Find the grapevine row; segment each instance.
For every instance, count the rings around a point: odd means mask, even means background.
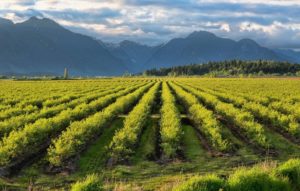
[[[0,110],[2,111],[6,109],[10,109],[13,107],[25,107],[29,105],[37,106],[39,107],[43,106],[47,106],[48,102],[50,102],[61,99],[67,98],[69,96],[61,96],[66,93],[73,96],[79,93],[88,93],[94,90],[103,89],[103,87],[107,88],[107,86],[119,85],[121,82],[113,80],[114,81],[101,81],[101,83],[93,83],[89,82],[75,83],[72,86],[67,83],[55,82],[49,87],[48,83],[36,83],[44,85],[41,87],[35,88],[35,83],[29,83],[23,84],[17,89],[15,84],[9,88],[3,88],[6,90],[4,95],[0,98],[1,104]],[[127,81],[121,81],[125,84],[127,83],[131,84],[133,82]],[[59,87],[61,83],[64,87]],[[12,87],[15,87],[12,89],[8,89]]]
[[[267,107],[255,102],[248,101],[245,99],[241,97],[228,93],[221,93],[214,91],[207,90],[205,91],[209,91],[209,93],[229,102],[242,108],[250,112],[256,117],[262,120],[270,123],[276,127],[279,127],[297,137],[300,135],[300,126],[299,124],[293,115],[285,115],[279,112]]]
[[[77,106],[73,109],[68,109],[63,111],[58,115],[52,118],[48,119],[41,119],[32,124],[27,125],[22,129],[12,132],[0,142],[0,166],[8,166],[23,160],[40,150],[41,146],[48,147],[47,141],[61,131],[67,127],[72,121],[76,120],[80,120],[98,111],[114,101],[118,97],[125,95],[131,92],[137,88],[133,87],[129,87],[129,88],[114,94],[104,96],[88,104],[84,103]]]
[[[12,107],[11,106],[6,109],[1,111],[0,114],[0,120],[2,120],[2,121],[10,118],[22,115],[26,115],[39,111],[42,106],[45,106],[49,107],[54,106],[60,104],[66,103],[79,97],[80,97],[80,94],[75,96],[76,95],[64,96],[59,98],[55,98],[58,96],[53,95],[49,96],[52,98],[51,99],[47,98],[43,98],[31,100],[25,100]]]
[[[185,91],[179,86],[173,83],[171,83],[171,87],[175,92],[178,98],[184,105],[187,109],[190,116],[192,120],[197,126],[197,127],[202,133],[206,135],[207,138],[211,144],[214,149],[221,151],[225,151],[230,149],[230,145],[228,141],[224,136],[222,131],[221,126],[214,116],[213,112],[209,110],[207,110],[204,106],[200,104],[197,98],[193,95]]]
[[[0,137],[2,137],[8,134],[13,130],[15,130],[23,128],[25,124],[31,123],[39,119],[44,118],[48,118],[52,117],[69,108],[73,108],[77,105],[81,104],[82,103],[88,103],[93,100],[99,97],[103,96],[120,91],[121,90],[125,88],[121,87],[116,87],[115,89],[103,91],[102,90],[99,92],[97,91],[91,95],[84,96],[80,98],[73,100],[72,101],[68,103],[64,103],[53,107],[46,107],[36,112],[26,115],[22,115],[10,118],[4,121],[0,121]]]
[[[219,114],[223,116],[245,132],[247,137],[259,145],[266,148],[268,145],[263,126],[256,122],[253,115],[247,111],[240,109],[236,108],[233,104],[225,103],[219,100],[217,97],[207,93],[198,91],[194,88],[188,87],[184,87],[184,89],[192,93],[198,97],[201,101],[213,108]]]
[[[286,98],[286,96],[284,100],[275,99],[272,101],[268,98],[261,96],[254,95],[250,95],[246,93],[236,92],[234,92],[234,94],[242,99],[246,99],[248,101],[258,103],[263,105],[263,106],[271,108],[280,112],[284,114],[289,114],[294,116],[298,121],[299,123],[300,119],[300,103],[296,103],[295,105],[295,101],[291,99]],[[225,90],[226,89],[213,89],[209,91],[215,92],[217,91],[220,93],[224,93],[233,95],[233,92]]]
[[[139,99],[144,92],[151,86],[151,84],[142,87],[134,92],[122,97],[118,99],[112,104],[107,107],[103,110],[81,121],[74,122],[56,139],[52,141],[52,145],[48,148],[48,159],[50,163],[55,166],[61,166],[65,160],[77,154],[86,144],[90,142],[91,138],[100,133],[105,126],[114,119],[117,115],[122,113]]]
[[[55,106],[60,104],[69,102],[75,99],[80,97],[85,94],[90,92],[96,90],[95,88],[91,88],[90,90],[80,90],[79,93],[77,89],[77,93],[73,92],[71,92],[67,93],[72,95],[60,96],[63,92],[61,92],[58,94],[51,95],[40,97],[36,97],[29,99],[25,99],[17,104],[13,106],[10,106],[0,112],[0,120],[4,120],[13,117],[21,115],[30,114],[39,110],[40,108],[49,107]],[[107,87],[101,89],[103,89],[103,90],[107,89]],[[113,85],[110,86],[113,87]],[[97,90],[99,89],[98,87]]]
[[[181,124],[180,119],[180,114],[177,108],[176,107],[176,101],[173,95],[172,94],[170,89],[166,82],[163,82],[162,89],[162,96],[161,94],[162,101],[162,107],[160,111],[161,113],[160,127],[161,143],[161,147],[166,158],[172,158],[176,156],[176,152],[179,149],[182,132]]]
[[[151,111],[151,108],[154,103],[155,97],[160,86],[160,82],[157,82],[141,99],[140,101],[129,114],[126,118],[124,122],[124,127],[115,134],[110,145],[111,150],[112,154],[112,158],[116,161],[125,160],[134,152],[134,147],[138,140],[139,135],[140,135],[145,124],[148,118]]]

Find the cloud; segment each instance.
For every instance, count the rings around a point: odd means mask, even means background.
[[[220,28],[222,30],[227,31],[225,32],[230,32],[231,30],[230,25],[227,23],[225,23],[221,25]]]
[[[15,22],[21,22],[32,16],[47,17],[56,21],[67,28],[71,30],[89,35],[107,41],[120,41],[126,39],[138,41],[143,43],[154,44],[161,43],[170,40],[171,38],[185,36],[196,30],[205,30],[213,32],[220,36],[232,38],[238,40],[242,38],[252,38],[263,45],[278,48],[300,48],[300,0],[271,0],[267,1],[255,0],[143,0],[112,0],[108,1],[102,0],[11,0],[9,1],[0,1],[0,16],[13,20]]]

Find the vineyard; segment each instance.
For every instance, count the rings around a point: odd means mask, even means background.
[[[300,162],[295,158],[300,158],[300,79],[292,78],[230,78],[226,79],[204,78],[113,78],[111,79],[83,80],[21,81],[1,80],[0,88],[0,190],[6,190],[168,190],[201,190],[204,184],[207,190],[253,190],[245,188],[251,184],[259,186],[258,180],[251,181],[253,177],[261,177],[263,184],[258,190],[300,190]]]

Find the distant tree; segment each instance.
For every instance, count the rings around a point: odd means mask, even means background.
[[[148,76],[147,70],[146,72],[145,70],[142,74],[142,76],[146,77],[147,76]]]
[[[175,71],[171,71],[167,74],[169,75],[167,76],[174,77],[178,76],[178,73]]]
[[[237,76],[244,75],[249,76],[249,74],[256,75],[282,75],[290,73],[290,75],[296,75],[296,72],[300,71],[300,64],[293,64],[286,62],[280,62],[264,60],[250,61],[233,60],[231,61],[209,62],[205,64],[194,64],[182,66],[179,66],[168,68],[153,69],[143,72],[150,76],[166,76],[189,75],[201,75],[224,76]]]
[[[215,72],[211,72],[210,74],[209,72],[209,77],[213,78],[217,77],[217,73]]]
[[[133,75],[127,71],[125,71],[123,75],[123,77],[129,77]]]
[[[258,72],[258,76],[263,76],[264,74],[265,73],[261,70]]]

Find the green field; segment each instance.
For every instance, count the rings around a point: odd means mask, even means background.
[[[296,162],[298,171],[295,176],[285,176],[282,164],[290,159],[300,157],[300,80],[296,78],[111,78],[113,79],[42,81],[16,81],[4,80],[0,82],[0,189],[5,190],[68,190],[83,190],[84,184],[107,190],[196,190],[192,182],[213,181],[217,185],[219,181],[221,186],[205,190],[244,190],[248,187],[235,182],[245,174],[261,177],[264,182],[270,182],[271,187],[253,188],[249,190],[300,190],[299,186],[293,177],[300,181],[300,162]]]

